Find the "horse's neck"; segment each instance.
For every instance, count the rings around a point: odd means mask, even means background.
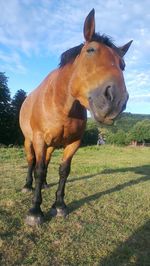
[[[74,98],[71,94],[70,89],[70,80],[72,76],[74,70],[72,64],[68,64],[62,68],[58,69],[52,73],[51,78],[49,82],[50,82],[51,89],[53,92],[53,97],[55,104],[60,111],[70,117],[74,117],[74,119],[76,115],[79,118],[83,119],[84,116],[84,119],[86,115],[86,111],[85,108],[81,105],[79,101]]]
[[[54,74],[52,75],[51,80],[51,84],[54,96],[54,97],[56,104],[60,104],[65,107],[64,108],[69,110],[75,100],[71,94],[69,85],[70,79],[72,75],[73,72],[72,65],[67,65],[62,68],[56,70]]]

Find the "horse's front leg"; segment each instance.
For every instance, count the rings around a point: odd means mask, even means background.
[[[33,142],[36,159],[36,163],[34,171],[35,181],[35,188],[33,200],[33,205],[31,209],[28,212],[26,219],[26,223],[30,225],[38,225],[42,223],[43,221],[44,216],[40,206],[42,202],[42,196],[41,191],[43,183],[45,179],[46,169],[45,161],[46,153],[46,147],[44,141],[38,136]]]
[[[55,202],[52,206],[51,211],[51,215],[54,216],[64,216],[64,217],[68,214],[67,209],[67,207],[64,201],[65,191],[65,187],[68,175],[69,175],[71,166],[71,161],[73,156],[79,147],[80,145],[80,140],[76,141],[71,144],[67,145],[65,149],[64,150],[63,159],[59,169],[59,178],[60,176],[58,188],[56,192],[56,198]]]

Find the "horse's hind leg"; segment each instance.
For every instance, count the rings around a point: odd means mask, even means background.
[[[36,163],[34,171],[35,183],[35,188],[34,195],[32,203],[33,203],[32,208],[30,209],[26,218],[26,223],[30,225],[38,225],[42,223],[43,221],[43,213],[40,206],[41,206],[42,200],[42,192],[41,194],[42,186],[45,178],[46,164],[45,166],[46,152],[46,146],[43,139],[41,134],[39,133],[38,133],[34,135],[33,144],[34,149],[36,158]]]
[[[55,202],[52,206],[51,213],[51,215],[56,216],[66,216],[67,214],[67,209],[66,205],[64,201],[65,190],[65,186],[67,179],[68,176],[70,172],[71,161],[73,156],[79,147],[80,145],[80,140],[78,140],[71,144],[67,145],[65,149],[64,150],[63,159],[59,169],[59,176],[60,176],[58,188],[56,192],[56,198]]]
[[[22,192],[32,191],[33,189],[32,185],[33,181],[33,177],[32,175],[35,165],[35,155],[32,142],[30,140],[26,139],[25,140],[24,145],[27,159],[28,165],[28,169],[27,173],[26,182],[22,190]]]
[[[53,147],[48,147],[46,152],[45,167],[45,174],[43,182],[42,188],[44,188],[44,189],[49,187],[48,183],[47,185],[47,180],[46,179],[47,173],[48,165],[50,161],[52,153],[53,153],[54,149]]]

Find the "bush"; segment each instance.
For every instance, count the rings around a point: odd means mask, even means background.
[[[99,132],[95,122],[93,121],[89,121],[88,120],[87,125],[82,141],[82,146],[92,145],[96,145],[97,144],[98,136]]]
[[[125,145],[129,144],[129,139],[128,141],[127,135],[123,130],[119,130],[115,133],[109,132],[107,132],[106,139],[106,143],[120,145]]]
[[[146,119],[136,123],[136,126],[135,124],[132,130],[131,129],[129,136],[130,134],[130,138],[131,142],[132,140],[134,141],[141,142],[145,143],[143,142],[150,142],[150,120],[148,119]]]

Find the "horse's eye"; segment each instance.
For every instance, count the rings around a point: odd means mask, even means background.
[[[94,52],[96,50],[92,47],[91,47],[87,49],[87,52],[90,53]]]

